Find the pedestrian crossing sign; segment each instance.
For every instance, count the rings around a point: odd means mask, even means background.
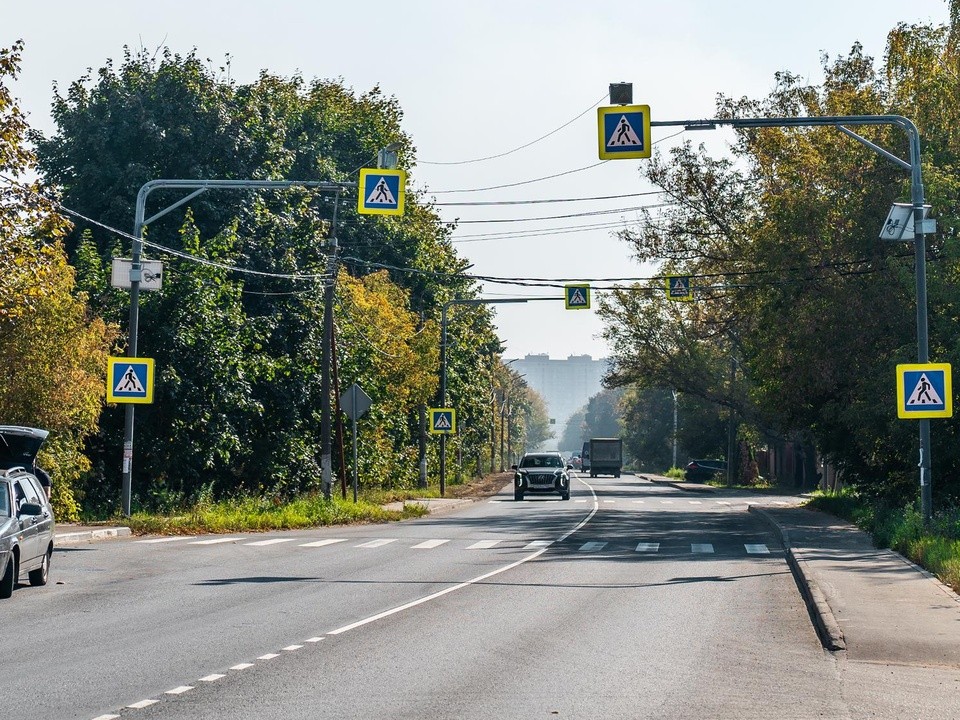
[[[693,294],[691,280],[690,276],[667,275],[666,280],[667,299],[678,301],[693,301]]]
[[[106,399],[108,403],[135,403],[148,404],[153,403],[154,377],[154,358],[109,357],[107,372],[107,395]]]
[[[360,170],[358,205],[359,214],[402,215],[404,211],[405,189],[406,176],[404,171],[391,169],[372,169],[366,168]]]
[[[590,309],[590,284],[577,284],[575,285],[565,285],[565,309]]]
[[[914,419],[952,417],[952,391],[951,368],[950,363],[929,363],[925,364],[897,364],[897,383],[898,417],[902,419]]]
[[[429,408],[430,430],[431,434],[452,434],[456,433],[456,411],[452,408]]]
[[[619,159],[650,158],[652,153],[652,145],[650,141],[650,109],[648,105],[619,105],[619,106],[598,107],[599,158],[604,160]]]

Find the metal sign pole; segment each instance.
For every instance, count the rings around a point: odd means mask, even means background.
[[[351,388],[352,403],[353,411],[352,427],[353,433],[352,441],[353,469],[353,500],[355,504],[358,500],[358,457],[357,434],[357,418],[359,414],[357,411],[358,406],[357,399],[357,391],[358,387],[355,382]]]

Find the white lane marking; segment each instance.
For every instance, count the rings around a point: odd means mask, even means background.
[[[431,539],[412,546],[412,549],[431,549],[439,546],[449,542],[448,539]]]
[[[489,578],[505,572],[535,559],[547,551],[547,547],[543,547],[521,559],[490,572],[405,604],[355,622],[342,627],[328,633],[328,635],[338,635],[426,603],[448,594],[481,582]],[[580,478],[576,479],[583,484],[591,491],[594,498],[594,506],[590,513],[579,523],[560,537],[556,542],[562,542],[582,528],[592,519],[599,509],[594,488]]]
[[[380,547],[387,544],[391,543],[396,542],[396,539],[388,539],[383,538],[370,541],[354,546],[358,548],[373,548]]]
[[[545,548],[549,546],[552,542],[547,540],[537,540],[529,543],[522,549],[527,550],[531,550],[541,548]]]
[[[659,551],[660,544],[656,543],[640,542],[636,547],[635,552],[651,552],[655,553]]]
[[[708,543],[696,543],[691,545],[691,553],[714,553],[714,548],[712,544]]]
[[[689,504],[694,505],[698,505],[702,504],[702,502],[697,500],[691,500],[690,499]]]
[[[575,499],[574,502],[577,503],[585,503],[589,501],[585,499],[584,499]]]
[[[173,542],[192,539],[195,536],[176,536],[172,537],[166,537],[134,541],[138,544],[152,544]]]
[[[724,505],[729,506],[732,504],[730,502],[726,501],[718,501],[719,506],[720,505]]]
[[[170,695],[180,695],[194,689],[194,686],[179,686],[165,692],[165,694]]]
[[[270,660],[280,656],[276,653],[268,653],[261,656],[258,656],[257,660]]]
[[[160,701],[153,699],[146,699],[127,706],[127,708],[132,709],[142,709],[150,706],[151,705],[155,704]]]
[[[748,554],[770,554],[770,550],[766,544],[745,544],[744,546]]]
[[[468,550],[477,549],[489,549],[495,547],[501,540],[481,540],[467,547]]]
[[[241,671],[249,668],[254,666],[254,663],[240,663],[240,664],[233,666],[229,668],[230,670]]]
[[[300,547],[306,547],[315,548],[322,547],[330,545],[347,541],[347,539],[326,539],[307,543],[300,545]]]
[[[579,551],[586,552],[596,551],[600,550],[608,544],[607,542],[596,541],[592,541],[584,544],[579,548]]]
[[[606,499],[602,501],[605,503],[613,503],[616,501],[611,499],[610,499]]]
[[[504,501],[500,500],[490,500],[487,502],[492,503],[501,503]]]
[[[673,501],[671,500],[661,500],[661,504],[673,504]]]
[[[224,537],[218,538],[191,542],[188,544],[205,545],[211,545],[230,542],[234,542],[242,540],[244,538],[236,537]]]
[[[325,638],[321,637],[310,637],[312,638],[308,638],[305,642],[310,643],[316,643],[321,641]]]
[[[645,502],[645,500],[634,500],[633,502],[637,504],[644,504]]]
[[[786,505],[789,504],[785,501],[774,501],[773,504],[778,505]]]
[[[292,645],[282,648],[282,650],[288,652],[292,652],[300,649],[303,648],[303,645]]]
[[[245,546],[266,546],[283,543],[292,542],[299,538],[275,538],[273,539],[265,540],[248,543],[244,543]]]
[[[215,673],[198,679],[200,680],[198,681],[210,683],[223,678],[227,676],[223,674]]]
[[[122,716],[111,714],[106,714],[104,715],[98,716],[92,720],[116,720]]]

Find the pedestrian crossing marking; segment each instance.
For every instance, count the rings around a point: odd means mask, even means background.
[[[766,544],[745,544],[744,546],[748,554],[770,554],[770,551]]]
[[[613,503],[616,501],[611,499],[610,499],[606,499],[602,501],[605,503]]]
[[[529,543],[524,547],[524,550],[533,549],[537,549],[544,548],[552,544],[552,541],[542,540],[537,540]]]
[[[445,539],[434,539],[430,540],[427,540],[411,547],[414,549],[431,549],[439,546],[449,542],[449,540]]]
[[[501,540],[481,540],[467,547],[468,550],[477,549],[490,549],[496,546]]]
[[[585,499],[575,499],[574,502],[577,503],[586,503],[589,501]]]
[[[317,541],[311,542],[300,545],[300,547],[318,548],[338,543],[346,542],[346,539],[325,539]]]
[[[290,542],[297,540],[297,538],[275,538],[271,539],[248,543],[244,543],[245,546],[266,546],[285,543]]]
[[[692,500],[687,502],[692,505],[698,505],[702,504],[702,502],[697,500]]]
[[[633,502],[637,504],[645,504],[645,500],[634,500]]]
[[[198,541],[194,541],[187,544],[193,545],[211,545],[239,541],[243,539],[239,537],[227,537],[223,538],[217,538]]]
[[[691,546],[691,553],[696,553],[707,554],[714,553],[714,548],[712,544],[708,543],[692,543]]]
[[[673,504],[673,501],[671,500],[663,500],[662,499],[661,504]]]
[[[925,372],[921,373],[916,385],[906,402],[907,406],[916,405],[944,405],[943,401],[936,389],[930,382]]]
[[[635,146],[642,147],[643,143],[625,114],[617,121],[614,131],[607,140],[606,144],[608,148],[613,147]]]
[[[355,547],[360,548],[375,548],[383,546],[391,543],[396,542],[396,539],[386,539],[382,538],[369,541],[355,546]]]
[[[657,553],[659,550],[660,543],[640,542],[636,547],[635,552],[648,552]]]
[[[598,541],[592,541],[583,544],[579,549],[579,551],[584,552],[588,552],[597,551],[602,549],[609,543]]]
[[[138,544],[154,544],[181,541],[192,539],[193,536],[176,536],[174,537],[168,537],[156,538],[134,541]]]

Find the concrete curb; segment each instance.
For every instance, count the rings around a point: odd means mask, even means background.
[[[710,493],[715,493],[715,488],[706,485],[685,483],[666,480],[662,480],[649,476],[639,475],[637,476],[655,484],[670,486],[687,492]]]
[[[412,505],[417,504],[425,507],[431,515],[447,512],[476,502],[476,500],[469,498],[425,498],[394,502],[383,506],[386,509],[390,510],[401,511],[404,505]]]
[[[110,528],[103,528],[73,532],[54,534],[54,547],[70,546],[84,544],[107,539],[130,536],[131,532],[130,527],[114,527]]]
[[[788,531],[783,527],[768,513],[760,507],[750,504],[747,511],[757,513],[769,523],[778,533],[785,550],[787,562],[805,601],[821,642],[825,649],[833,651],[846,651],[846,644],[842,631],[814,575],[802,555],[791,546]]]

